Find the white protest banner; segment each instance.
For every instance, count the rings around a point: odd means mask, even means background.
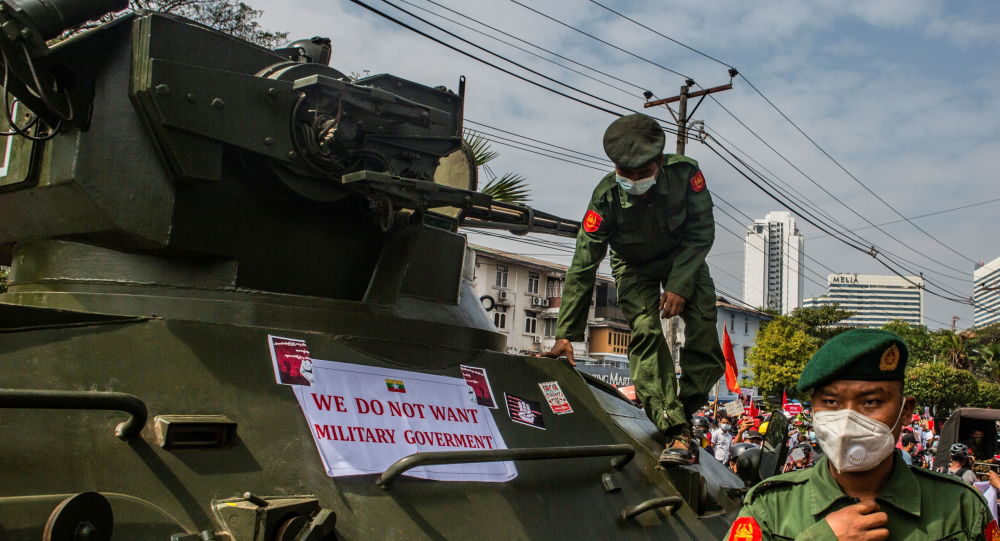
[[[397,460],[416,452],[502,449],[506,446],[489,409],[478,404],[467,382],[462,377],[448,377],[391,369],[313,359],[313,383],[309,386],[292,386],[312,433],[327,472],[330,477],[381,473]],[[409,470],[406,475],[432,480],[506,482],[517,476],[513,462],[481,463],[425,466]]]
[[[725,413],[731,417],[737,417],[744,413],[744,407],[741,401],[738,399],[731,402],[725,403]]]

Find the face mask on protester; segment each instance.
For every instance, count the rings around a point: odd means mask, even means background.
[[[723,432],[727,432],[731,429],[731,425],[728,423],[722,423],[718,426]]]
[[[814,413],[813,424],[820,445],[838,472],[853,472],[870,470],[891,454],[895,446],[895,439],[892,434],[892,428],[879,421],[851,409],[842,409],[835,411],[820,411]],[[903,408],[902,405],[894,425],[898,422]]]
[[[616,173],[616,180],[625,192],[634,195],[641,195],[647,192],[656,182],[656,175],[637,180],[634,181]]]

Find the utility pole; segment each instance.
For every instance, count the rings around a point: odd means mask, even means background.
[[[681,86],[679,95],[653,101],[649,101],[654,95],[648,90],[643,93],[646,101],[643,107],[647,108],[664,105],[676,121],[677,127],[676,153],[684,155],[688,132],[690,128],[689,119],[695,112],[707,95],[732,89],[732,81],[738,74],[737,70],[731,68],[728,72],[731,80],[728,84],[691,92],[690,88],[696,84],[693,79],[686,79],[685,84]],[[677,338],[677,326],[680,316],[674,316],[666,321],[666,337],[668,348],[675,363],[679,362],[679,346]],[[701,97],[689,115],[687,105],[688,98]],[[678,101],[678,113],[674,113],[669,104]]]
[[[707,95],[732,89],[732,80],[739,73],[734,69],[730,69],[729,73],[731,80],[728,84],[691,92],[690,88],[696,84],[694,80],[688,78],[680,89],[680,94],[667,98],[651,101],[647,101],[652,97],[652,93],[647,90],[644,94],[646,99],[645,108],[665,105],[677,123],[677,132],[676,153],[684,155],[688,130],[690,129],[689,120]],[[689,115],[687,106],[688,98],[701,97]],[[678,102],[678,113],[674,113],[668,104]]]
[[[953,331],[953,332],[957,330],[956,323],[957,321],[961,319],[960,317],[956,316],[952,316],[951,330]]]

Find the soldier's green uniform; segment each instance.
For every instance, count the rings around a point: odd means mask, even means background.
[[[906,465],[898,451],[892,450],[892,468],[876,499],[880,511],[886,513],[890,540],[922,541],[926,540],[983,541],[1000,541],[1000,532],[990,516],[985,500],[975,488],[957,478]],[[745,498],[743,506],[726,539],[730,541],[768,541],[772,540],[833,541],[837,539],[825,518],[832,512],[859,502],[846,494],[834,478],[829,457],[825,454],[813,467],[768,478],[751,489]],[[905,342],[895,334],[875,329],[856,329],[841,334],[828,341],[808,362],[799,380],[798,390],[806,391],[837,380],[902,381],[908,354]]]
[[[876,501],[888,517],[887,527],[891,540],[922,541],[926,540],[991,541],[985,533],[991,519],[984,499],[974,487],[954,477],[907,466],[896,451],[892,472]],[[753,519],[737,519],[727,540],[757,540],[836,541],[836,537],[824,519],[829,513],[858,502],[844,493],[831,474],[828,458],[824,456],[813,467],[772,477],[755,486],[747,495],[740,516]],[[759,537],[752,537],[754,528],[759,530]]]
[[[582,342],[598,267],[610,246],[612,271],[616,281],[618,301],[630,325],[632,334],[629,350],[630,370],[637,396],[658,428],[670,435],[685,426],[694,412],[705,403],[709,391],[724,371],[724,362],[716,328],[716,296],[705,258],[713,244],[715,227],[712,200],[696,161],[684,156],[667,154],[656,176],[655,185],[643,196],[630,195],[619,186],[614,172],[604,176],[594,191],[577,238],[575,256],[566,277],[555,337]],[[681,316],[685,323],[685,341],[679,397],[672,358],[662,332],[659,308],[661,287],[682,297],[687,301]],[[605,147],[612,160],[629,168],[650,162],[663,149],[662,138],[655,155],[644,155],[650,148],[609,149],[607,134]]]

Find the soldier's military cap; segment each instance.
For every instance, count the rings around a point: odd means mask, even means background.
[[[603,143],[604,149],[609,159],[617,165],[626,168],[636,168],[646,164],[663,153],[665,142],[665,136],[663,130],[654,119],[646,115],[638,113],[624,116],[611,123],[604,134]]]
[[[909,353],[905,342],[897,334],[877,329],[853,329],[833,337],[817,351],[807,363],[796,386],[799,391],[808,391],[831,381],[840,379],[870,381],[880,381],[903,380],[904,372]]]

